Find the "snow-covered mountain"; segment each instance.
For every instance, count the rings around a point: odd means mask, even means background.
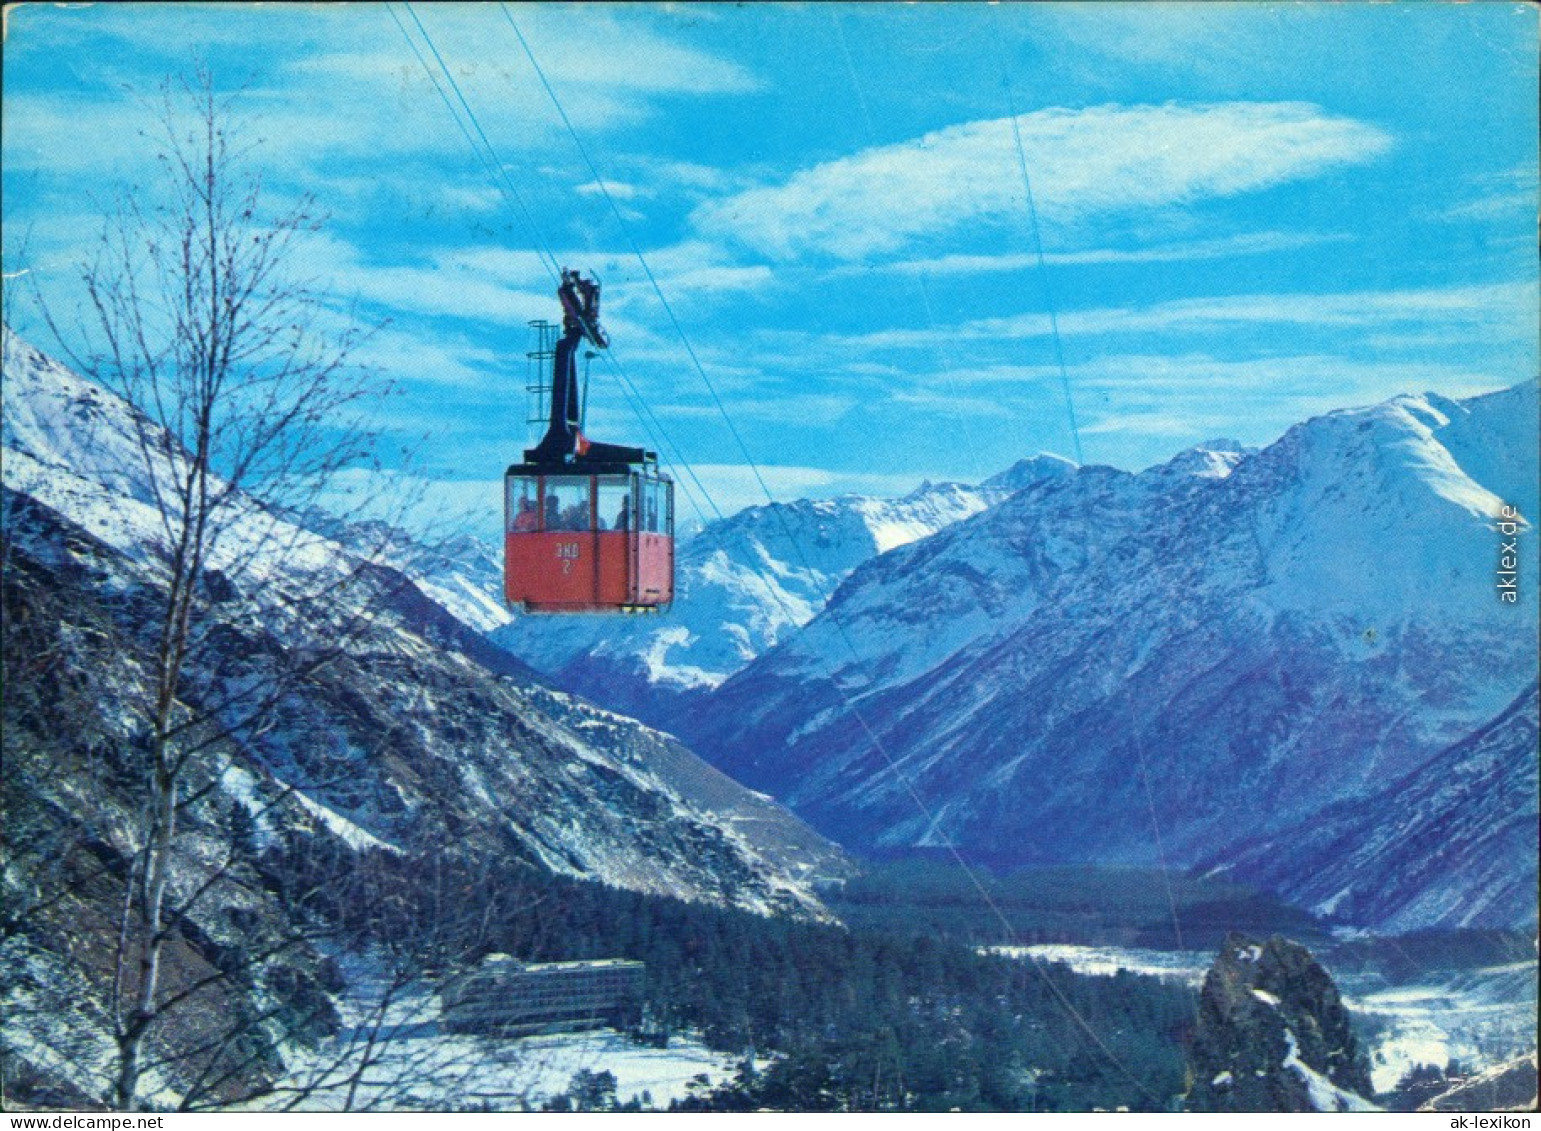
[[[519,616],[492,635],[499,644],[553,678],[561,686],[668,729],[689,701],[705,694],[818,613],[839,584],[853,569],[876,555],[919,540],[990,507],[1030,483],[1066,474],[1074,465],[1051,455],[1026,460],[977,486],[927,483],[899,500],[854,496],[752,507],[710,525],[678,546],[676,602],[669,612],[643,618]]]
[[[822,614],[729,679],[680,723],[681,736],[738,779],[773,793],[848,847],[952,844],[998,860],[1197,864],[1257,836],[1299,827],[1334,802],[1385,805],[1384,784],[1408,777],[1500,715],[1537,677],[1537,384],[1533,382],[1460,402],[1429,394],[1312,418],[1258,453],[1215,442],[1136,475],[1094,465],[1037,481],[991,508],[857,567]],[[1500,510],[1507,503],[1520,511],[1520,601],[1499,600]]]
[[[842,861],[839,851],[768,799],[738,787],[665,735],[547,688],[516,659],[492,646],[388,565],[365,570],[367,583],[346,600],[369,600],[372,627],[352,653],[294,687],[260,731],[224,752],[219,797],[269,813],[271,836],[286,831],[335,840],[345,848],[412,852],[450,845],[641,891],[775,912],[822,915],[811,884]],[[58,606],[63,591],[83,609],[104,604],[95,591],[152,594],[161,581],[153,544],[162,534],[140,446],[141,427],[125,402],[52,361],[5,331],[3,461],[6,496],[7,611]],[[254,500],[243,497],[209,564],[218,583],[202,671],[185,681],[190,690],[251,677],[322,640],[350,611],[254,598],[282,564],[301,590],[316,577],[342,576],[351,568],[349,551],[330,538],[295,527]],[[75,625],[51,624],[64,676],[91,684],[79,696],[95,727],[118,742],[133,742],[127,702],[133,666],[87,663]],[[65,811],[82,803],[77,782],[40,783]],[[103,616],[131,618],[135,602],[113,599]],[[151,435],[162,475],[178,457]],[[125,621],[114,629],[129,640],[140,627]],[[8,719],[8,730],[24,735],[28,721]]]
[[[1541,705],[1535,683],[1495,719],[1428,763],[1370,796],[1333,804],[1300,825],[1257,840],[1224,855],[1216,867],[1237,878],[1255,882],[1321,914],[1396,934],[1431,927],[1490,927],[1522,924],[1535,918],[1538,885],[1536,835],[1541,813],[1537,792],[1538,713]]]

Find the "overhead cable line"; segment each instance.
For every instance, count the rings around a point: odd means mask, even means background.
[[[404,6],[435,59],[481,143],[478,145],[410,36],[388,1],[386,8],[448,108],[463,133],[498,185],[516,205],[536,243],[537,252],[548,273],[557,281],[560,277],[560,265],[540,234],[540,230],[522,196],[507,175],[506,169],[455,79],[452,72],[416,13],[410,0],[404,0]]]
[[[933,350],[936,362],[947,382],[948,390],[954,401],[959,400],[954,372],[946,351],[935,337],[938,327],[925,270],[918,267],[914,274],[928,329],[933,333]],[[838,9],[833,5],[829,9],[831,19],[863,121],[868,143],[874,146],[877,142],[877,134],[873,125],[867,100],[856,70],[843,29]]]
[[[869,724],[836,681],[832,680],[872,745],[877,749],[928,821],[928,826],[1002,925],[1009,937],[1016,938],[1016,931],[1003,911],[937,819],[925,804],[913,783],[889,754]],[[1029,951],[1028,955],[1036,972],[1052,992],[1062,1007],[1092,1039],[1099,1049],[1122,1074],[1150,1099],[1157,1099],[1108,1047],[1055,983],[1037,956]],[[831,9],[831,19],[870,142],[876,141],[867,101],[854,64],[838,13]],[[928,325],[934,332],[936,321],[923,271],[916,278]],[[826,601],[826,612],[854,658],[860,659],[843,623]],[[1082,462],[1079,436],[1072,411],[1070,421],[1076,440],[1077,463]],[[938,356],[951,388],[953,384],[953,373],[940,350]],[[1017,152],[1021,159],[1020,138]],[[1066,392],[1069,405],[1067,379]]]
[[[413,8],[410,0],[405,0],[405,5],[420,33],[431,50],[488,152],[492,155],[494,173],[510,190],[545,259],[548,272],[555,281],[560,281],[560,263],[541,238],[539,227],[508,175],[506,164],[500,159],[441,54]],[[642,423],[645,430],[674,445],[622,366],[619,358],[607,346],[604,354],[622,381],[633,411]],[[687,484],[680,482],[686,496],[702,521],[707,520]],[[705,490],[686,463],[680,461],[704,495]],[[708,503],[721,519],[721,513],[708,495]],[[665,449],[665,442],[660,442],[658,446]]]
[[[1023,184],[1030,225],[1047,313],[1049,318],[1055,357],[1060,377],[1078,465],[1085,464],[1079,429],[1077,423],[1054,299],[1049,279],[1035,204],[1008,70],[1003,66],[1003,78],[1019,170]]]
[[[625,239],[643,271],[685,350],[761,488],[771,502],[775,501],[715,388],[701,363],[682,326],[609,190],[608,185],[594,163],[524,35],[505,4],[500,2],[500,8],[517,37],[540,81],[617,221]]]
[[[823,609],[854,659],[861,658],[822,585],[805,552],[765,480],[698,357],[598,169],[594,163],[523,34],[504,3],[499,5],[614,215],[690,359],[777,518],[784,534],[796,553],[820,597]],[[1043,968],[1038,956],[1029,954],[1034,968],[1061,1006],[1112,1065],[1148,1099],[1159,1104],[1160,1099],[1126,1067]],[[832,671],[830,681],[848,710],[932,828],[940,830],[939,818],[930,811],[913,783],[887,749]],[[1009,938],[1017,935],[1008,918],[944,832],[940,834],[948,850],[1005,928]],[[774,585],[767,587],[795,624],[796,618]]]
[[[1009,62],[997,38],[997,47],[1019,173],[1022,180],[1026,205],[1045,305],[1050,321],[1051,335],[1078,464],[1085,464],[1052,289],[1050,283],[1040,230],[1011,83]],[[1126,677],[1122,691],[1130,724],[1130,735],[1136,749],[1142,785],[1149,813],[1176,945],[1181,951],[1183,943],[1180,921],[1150,781],[1143,743],[1140,736]],[[1193,1006],[1197,1017],[1197,999]]]
[[[404,5],[455,94],[472,128],[468,128],[444,88],[389,2],[385,6],[472,149],[494,180],[494,186],[516,205],[535,244],[538,258],[554,282],[560,282],[560,263],[545,242],[539,226],[507,172],[507,166],[500,158],[430,34],[419,19],[409,0],[404,0]],[[606,349],[604,356],[617,373],[625,400],[645,431],[662,439],[658,446],[674,448],[676,461],[689,470],[671,439],[651,411],[613,349]],[[685,495],[703,524],[708,520],[688,484],[680,481]],[[718,517],[723,516],[708,495],[706,499]],[[705,489],[696,478],[697,487],[705,494]]]

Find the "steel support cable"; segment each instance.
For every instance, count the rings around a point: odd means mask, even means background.
[[[538,225],[509,177],[505,165],[500,159],[446,63],[427,30],[413,9],[410,0],[403,0],[419,31],[430,48],[479,136],[494,160],[496,173],[508,186],[548,262],[547,269],[555,281],[560,282],[560,264],[541,239]],[[675,449],[676,457],[680,457],[679,449],[672,442],[637,390],[634,383],[624,371],[618,358],[609,353],[610,347],[606,346],[600,352],[608,358],[636,403],[632,405],[645,431],[658,434]],[[686,496],[702,521],[706,521],[705,514],[687,486],[681,481]],[[702,493],[706,495],[705,488],[695,476],[692,468],[680,458],[679,462],[684,466]],[[723,515],[707,494],[707,501],[719,517]],[[661,442],[657,446],[665,448],[665,443]],[[642,411],[638,412],[638,405],[642,406]]]
[[[563,123],[621,228],[622,233],[650,282],[697,370],[705,381],[705,374],[647,262],[631,233],[603,178],[594,164],[522,32],[504,4],[500,3],[500,8],[523,48],[542,85],[561,118]],[[681,457],[680,462],[702,493],[719,519],[725,517],[704,484],[700,481],[689,462]],[[708,379],[707,385],[716,400],[716,394]],[[721,401],[716,401],[721,411]]]
[[[409,13],[459,99],[460,103],[482,141],[481,146],[462,120],[460,114],[389,2],[384,5],[474,152],[492,177],[496,188],[515,203],[524,220],[536,246],[538,257],[553,282],[560,282],[560,264],[544,240],[539,227],[507,173],[504,165],[478,121],[427,30],[412,9],[410,0],[404,0]],[[646,432],[659,434],[673,447],[678,459],[678,450],[651,412],[616,355],[608,347],[603,354],[616,371],[622,383],[622,392],[631,410]],[[704,511],[687,484],[681,481],[685,496],[703,523],[708,521]],[[721,513],[708,496],[708,501],[720,519]]]
[[[1156,807],[1154,801],[1146,755],[1133,709],[1129,686],[1133,672],[1129,672],[1125,678],[1122,690],[1130,726],[1130,735],[1136,750],[1141,780],[1150,818],[1177,950],[1185,950],[1176,898],[1173,890]],[[1196,993],[1191,996],[1194,1021],[1199,1022],[1200,1004],[1199,997]]]
[[[548,272],[556,281],[560,282],[560,264],[541,236],[539,228],[519,192],[510,179],[502,162],[442,55],[414,9],[411,0],[403,0],[404,6],[438,64],[471,125],[490,159],[490,170],[496,180],[506,187],[535,239],[537,250]],[[410,46],[412,40],[407,36]]]
[[[922,812],[950,855],[1007,931],[1008,937],[1015,938],[1016,932],[996,902],[921,799],[912,782],[900,771],[864,718],[836,682],[836,688],[872,744],[878,750]],[[1028,954],[1035,971],[1052,990],[1062,1006],[1093,1039],[1101,1050],[1116,1067],[1150,1099],[1157,1099],[1111,1052],[1054,983],[1036,955]],[[838,13],[831,9],[831,19],[870,142],[876,142],[867,101],[851,56]],[[923,272],[916,277],[929,328],[935,331],[936,321],[925,278]],[[844,626],[825,601],[826,611],[854,658],[859,658]],[[1070,417],[1078,463],[1082,462],[1079,435],[1072,407]],[[950,387],[955,389],[952,370],[939,350],[938,357]],[[1067,407],[1070,403],[1067,378],[1065,383]],[[1054,327],[1058,352],[1057,322]],[[1063,377],[1064,368],[1061,354],[1061,372]],[[1018,151],[1021,158],[1021,146],[1018,138]],[[1042,267],[1041,246],[1038,258]]]
[[[830,16],[862,118],[869,144],[876,145],[877,135],[873,126],[867,100],[854,65],[837,8],[831,5]],[[935,336],[938,327],[925,270],[917,270],[914,275],[928,328]],[[935,359],[947,382],[948,390],[956,403],[958,396],[957,383],[946,352],[938,341],[934,345]]]
[[[682,451],[657,418],[624,366],[613,345],[609,345],[600,354],[612,368],[627,391],[628,403],[649,436],[661,437],[660,448],[673,451],[673,457],[664,463],[672,471],[683,467],[718,520],[724,517],[721,511],[684,457]],[[677,481],[703,525],[709,520],[684,478],[680,477]]]
[[[854,660],[861,658],[841,620],[829,606],[829,597],[817,580],[818,576],[765,480],[691,344],[601,176],[522,33],[504,3],[499,5],[607,202],[693,364],[779,522],[783,532],[813,584],[831,621]],[[1061,1006],[1111,1064],[1148,1099],[1159,1105],[1162,1100],[1126,1067],[1043,968],[1037,956],[1029,954],[1035,970]],[[940,830],[940,822],[927,806],[909,777],[904,773],[832,671],[831,682],[849,712],[933,829]],[[1008,918],[943,831],[942,838],[950,854],[1013,939],[1017,935]],[[774,585],[767,587],[794,624],[796,617]]]
[[[1037,266],[1049,321],[1056,364],[1059,374],[1078,464],[1084,464],[1083,451],[1058,321],[1056,308],[1041,238],[1041,234],[1007,62],[1001,55],[1002,75],[1018,168],[1022,183]],[[1124,691],[1125,704],[1138,757],[1142,784],[1153,828],[1165,891],[1177,946],[1182,949],[1182,937],[1179,916],[1171,882],[1149,779],[1143,744],[1139,737],[1127,686]]]
[[[1023,185],[1038,268],[1051,330],[1052,341],[1074,443],[1077,464],[1084,464],[1084,457],[1058,323],[1056,308],[1047,270],[1036,209],[1008,71],[1003,64],[1003,78],[1019,170]]]
[[[1084,462],[1069,380],[1040,231],[1010,78],[1010,67],[996,40],[1019,171],[1023,183],[1025,199],[1046,308],[1050,318],[1051,334],[1078,462]],[[1125,704],[1139,761],[1142,783],[1150,815],[1177,946],[1183,948],[1179,917],[1166,860],[1142,742],[1140,738],[1126,681],[1124,689]]]

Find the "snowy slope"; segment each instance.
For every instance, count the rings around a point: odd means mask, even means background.
[[[1316,912],[1393,933],[1432,927],[1467,928],[1535,924],[1537,883],[1536,832],[1541,813],[1537,795],[1538,699],[1534,684],[1494,720],[1414,772],[1369,797],[1331,805],[1301,825],[1239,847],[1215,862],[1229,876],[1259,883]]]
[[[110,392],[73,373],[16,336],[8,327],[0,329],[0,358],[3,362],[4,413],[0,415],[0,442],[4,449],[4,485],[52,508],[143,567],[157,570],[155,546],[165,544],[171,534],[161,514],[174,508],[172,484],[183,468],[182,453],[150,421]],[[207,566],[225,575],[234,584],[260,584],[280,569],[338,576],[345,568],[338,546],[296,524],[248,495],[232,499],[228,519],[210,531]],[[216,480],[209,489],[216,494],[223,486]]]
[[[326,668],[278,705],[269,726],[242,748],[218,787],[234,802],[256,808],[285,794],[287,818],[358,851],[371,847],[412,851],[436,844],[448,829],[480,830],[481,844],[568,874],[647,892],[732,904],[763,912],[823,913],[810,885],[840,854],[776,804],[735,785],[663,734],[547,690],[522,667],[389,568],[379,568],[346,600],[373,601],[368,617],[379,629],[360,639],[360,654]],[[97,603],[92,584],[128,594],[154,591],[160,573],[151,547],[163,529],[151,499],[151,477],[169,472],[178,455],[114,396],[63,369],[7,332],[4,343],[4,472],[9,584],[17,585],[19,603],[52,600],[63,587],[76,586],[82,608]],[[347,550],[328,538],[295,526],[244,498],[210,562],[224,579],[216,628],[186,686],[209,689],[282,658],[348,615],[345,608],[316,613],[259,595],[258,581],[283,569],[287,579],[344,577],[352,568]],[[128,690],[105,683],[95,691],[101,704],[129,700]],[[120,711],[98,723],[113,733],[133,727],[132,715]],[[72,655],[73,628],[60,623],[61,654]],[[80,677],[112,682],[124,673],[85,670]],[[132,616],[133,601],[120,601],[111,615]],[[140,435],[150,437],[151,463],[141,457]],[[126,640],[139,626],[123,625]]]
[[[1039,455],[978,486],[925,484],[908,496],[893,500],[854,496],[753,507],[712,524],[678,547],[676,603],[669,612],[643,619],[519,617],[492,636],[502,646],[570,689],[669,729],[686,700],[717,685],[815,615],[849,571],[874,556],[910,544],[989,507],[1029,483],[1067,473],[1073,466],[1055,457]]]
[[[348,516],[351,524],[379,524],[395,530],[400,550],[392,564],[409,574],[421,589],[468,626],[487,634],[513,619],[503,600],[501,530],[503,521],[502,480],[444,480],[379,469],[345,469],[318,493],[315,510],[309,518],[323,530],[339,515]]]
[[[1533,383],[1459,403],[1428,394],[1313,418],[1256,454],[1209,444],[1137,475],[1095,466],[1035,483],[990,509],[858,567],[819,617],[730,679],[682,723],[681,735],[736,777],[782,798],[850,846],[954,843],[999,859],[1152,863],[1195,863],[1257,834],[1295,826],[1334,801],[1370,797],[1493,719],[1536,677],[1537,585],[1509,606],[1495,595],[1500,499],[1525,514],[1521,574],[1537,579],[1537,385]]]

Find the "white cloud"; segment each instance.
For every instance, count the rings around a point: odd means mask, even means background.
[[[1083,436],[1118,434],[1129,434],[1138,436],[1183,437],[1205,432],[1217,427],[1224,427],[1232,418],[1220,411],[1201,414],[1146,411],[1142,412],[1126,412],[1094,418],[1092,422],[1081,426],[1079,430]]]
[[[1500,337],[1533,340],[1537,332],[1536,287],[1530,284],[1491,284],[1408,290],[1326,293],[1254,294],[1178,299],[1142,307],[1082,309],[1059,312],[1058,327],[1062,336],[1090,336],[1117,333],[1217,330],[1241,324],[1352,328],[1429,327],[1484,327]],[[972,320],[955,326],[918,329],[893,329],[826,339],[828,347],[854,350],[928,348],[964,340],[1009,340],[1042,337],[1052,333],[1048,316],[1032,311],[998,318]]]
[[[1484,222],[1527,218],[1533,220],[1541,203],[1541,187],[1538,183],[1537,170],[1532,166],[1524,166],[1497,173],[1471,177],[1472,194],[1467,199],[1430,212],[1434,219],[1462,222]]]
[[[1046,252],[1043,258],[1047,266],[1123,264],[1196,261],[1262,254],[1272,254],[1330,243],[1351,241],[1354,237],[1347,233],[1308,233],[1260,232],[1203,240],[1197,240],[1132,248],[1089,248],[1080,250]],[[1037,269],[1038,256],[1031,253],[1008,253],[991,255],[954,255],[897,261],[876,267],[879,271],[943,275],[995,273]],[[836,268],[832,274],[865,274],[875,268],[864,264]]]
[[[498,325],[522,326],[531,319],[550,316],[554,303],[554,285],[550,285],[536,253],[523,253],[436,248],[413,264],[379,264],[367,262],[357,245],[318,232],[297,245],[289,266],[299,275],[314,277],[321,288],[343,298],[357,298],[392,313],[477,319]]]
[[[767,265],[738,265],[729,261],[721,248],[702,241],[687,241],[647,252],[647,257],[661,288],[672,303],[707,293],[737,292],[760,290],[773,284],[775,279]]]
[[[1390,149],[1392,139],[1371,125],[1327,113],[1310,103],[1108,105],[1080,110],[1048,109],[1019,116],[1018,123],[1037,207],[1049,219],[1070,220],[1093,213],[1161,207],[1248,192],[1314,176],[1334,167],[1371,160]],[[740,241],[777,260],[822,253],[845,259],[894,254],[924,236],[987,224],[1020,223],[1025,202],[1010,118],[958,124],[907,142],[870,149],[800,171],[780,185],[758,187],[698,206],[693,218],[703,232]]]
[[[1178,355],[1111,355],[1096,357],[1072,368],[1070,378],[1084,436],[1163,437],[1188,445],[1223,432],[1255,447],[1269,443],[1291,424],[1348,405],[1377,403],[1403,393],[1433,390],[1447,396],[1466,397],[1507,387],[1525,376],[1462,362],[1446,363],[1400,359],[1370,360],[1331,354],[1228,359],[1194,353]]]
[[[3,153],[5,165],[14,172],[37,170],[67,176],[107,169],[141,172],[149,167],[146,157],[162,143],[165,135],[157,129],[154,112],[148,101],[125,97],[115,101],[87,101],[70,95],[6,91],[4,101]]]
[[[1500,329],[1507,325],[1512,332],[1534,324],[1534,287],[1522,284],[1495,284],[1409,290],[1315,294],[1257,294],[1175,300],[1142,308],[1092,310],[1061,315],[1060,331],[1073,334],[1215,328],[1235,324],[1286,324],[1345,327],[1373,327],[1397,324],[1476,324]],[[1040,334],[1036,316],[1027,317],[1025,329]],[[1008,330],[1014,320],[1002,320],[996,330]],[[980,332],[990,332],[983,322],[977,327]]]
[[[651,93],[702,95],[746,93],[760,89],[762,84],[752,73],[740,65],[674,41],[650,27],[647,7],[585,8],[583,21],[572,19],[573,9],[542,5],[516,5],[511,9],[537,60],[553,84],[570,83],[573,88],[596,86]],[[500,12],[494,18],[522,60],[524,53]],[[454,11],[459,5],[436,9],[436,14]]]
[[[575,190],[578,194],[591,197],[602,197],[607,196],[614,201],[631,200],[643,194],[636,185],[606,180],[607,181],[593,181],[576,186]]]
[[[70,92],[32,93],[8,81],[5,102],[5,161],[9,170],[36,168],[61,175],[133,176],[148,168],[154,145],[158,79],[146,83],[144,67],[123,69],[119,60],[167,55],[167,73],[186,72],[185,43],[220,52],[210,64],[220,87],[241,90],[232,102],[249,138],[265,137],[262,159],[271,168],[311,175],[341,160],[399,155],[436,157],[478,167],[435,82],[463,121],[463,110],[413,21],[397,6],[421,63],[383,4],[85,5],[88,11],[51,10],[24,18],[25,32],[8,38],[5,54],[47,52],[90,78]],[[641,5],[625,11],[588,7],[582,17],[543,5],[516,5],[514,14],[576,128],[590,134],[647,121],[663,97],[741,93],[759,88],[758,80],[740,65],[671,39],[670,28]],[[418,14],[491,143],[505,159],[548,148],[565,130],[502,12],[495,5],[419,5]],[[241,44],[262,63],[260,72],[234,50]],[[150,144],[138,135],[149,127]]]
[[[514,391],[515,406],[509,414],[522,416],[522,356],[511,372],[508,352],[446,339],[437,339],[423,334],[386,329],[371,336],[353,352],[352,357],[357,363],[377,370],[391,381],[469,390],[486,389],[502,380]],[[420,423],[420,409],[403,409],[397,423],[410,430]]]
[[[1247,4],[1207,3],[1199,4],[1059,4],[1046,6],[1035,23],[1042,28],[1043,45],[1062,50],[1068,42],[1134,64],[1179,68],[1186,76],[1196,68],[1206,73],[1254,70],[1276,44],[1269,42],[1269,32],[1278,33],[1276,12]]]
[[[731,400],[731,414],[734,419],[753,420],[763,423],[777,423],[789,426],[801,426],[836,420],[856,407],[859,402],[855,394],[832,391],[802,392],[770,397],[736,396]],[[674,403],[654,405],[654,409],[659,418],[713,422],[722,422],[722,410],[714,403]]]
[[[357,297],[391,312],[479,320],[501,326],[521,326],[533,319],[558,320],[554,278],[539,253],[484,246],[464,248],[442,247],[426,250],[412,263],[369,263],[358,246],[334,237],[316,233],[298,246],[292,264],[298,273],[317,278],[324,289],[345,297]],[[614,281],[606,286],[601,316],[613,336],[633,354],[646,347],[678,343],[671,334],[660,340],[639,318],[656,314],[656,300],[650,283],[640,277],[630,252],[580,252],[569,249],[554,251],[560,264],[580,265]],[[692,242],[654,250],[648,259],[670,303],[681,304],[711,296],[760,290],[775,282],[769,267],[723,264],[710,246]]]
[[[1118,354],[1094,357],[1070,370],[1075,389],[1116,394],[1122,401],[1132,397],[1168,401],[1181,397],[1197,404],[1228,396],[1247,398],[1265,394],[1274,398],[1298,396],[1315,397],[1327,391],[1341,402],[1361,398],[1374,402],[1398,393],[1436,389],[1451,396],[1506,387],[1506,377],[1463,363],[1410,362],[1402,359],[1362,360],[1335,354],[1318,354],[1230,359],[1195,353],[1171,355]]]
[[[736,192],[755,187],[752,179],[719,167],[692,162],[661,159],[643,156],[634,156],[630,159],[656,185],[669,185],[697,193],[720,193]]]

